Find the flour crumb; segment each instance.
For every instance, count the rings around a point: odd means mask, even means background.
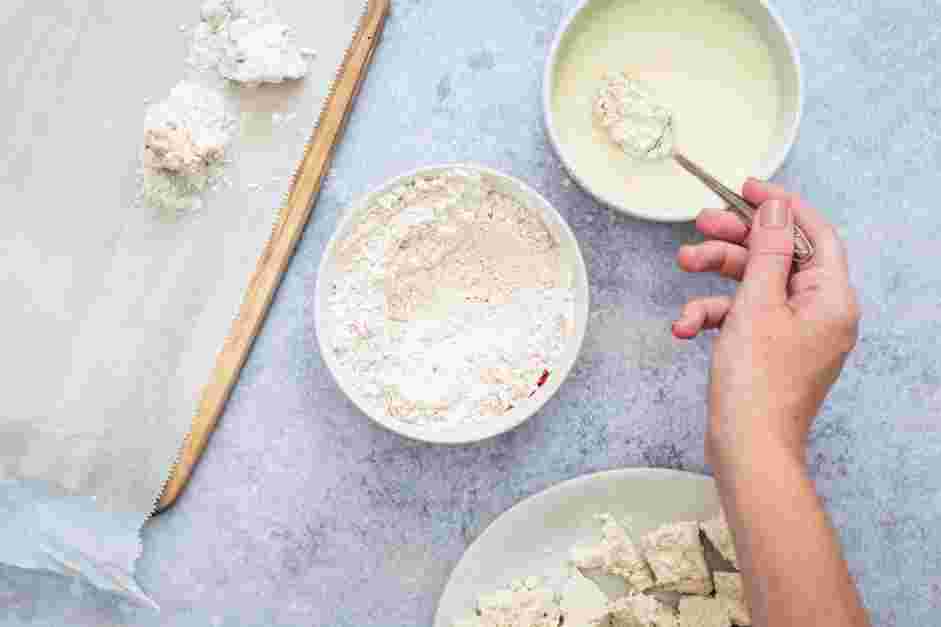
[[[298,48],[292,28],[283,23],[272,7],[265,0],[209,0],[201,6],[201,21],[194,29],[188,62],[199,69],[216,69],[222,77],[248,86],[301,79],[308,73],[311,56],[307,48]]]
[[[199,209],[202,205],[196,196],[219,182],[226,148],[235,132],[236,118],[228,111],[225,101],[219,93],[194,83],[183,81],[174,87],[167,99],[147,108],[145,116],[145,126],[142,153],[142,199],[148,205],[157,209],[173,212]]]
[[[441,175],[417,177],[375,199],[371,206],[360,209],[355,227],[334,247],[334,272],[327,303],[331,332],[329,345],[347,381],[376,412],[409,424],[436,426],[487,419],[502,415],[529,399],[555,370],[574,331],[574,293],[559,245],[537,213],[495,189],[484,177],[474,171],[454,170]]]
[[[288,124],[294,121],[297,117],[297,113],[272,113],[272,122],[273,126],[278,127]]]

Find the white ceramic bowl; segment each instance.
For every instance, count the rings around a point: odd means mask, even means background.
[[[518,503],[498,517],[474,540],[452,572],[439,600],[434,627],[451,627],[456,620],[470,617],[480,595],[492,593],[516,580],[531,576],[541,577],[550,586],[564,580],[568,570],[571,547],[596,543],[599,531],[596,515],[609,513],[619,520],[630,520],[632,533],[644,534],[663,524],[684,520],[707,520],[721,511],[714,481],[710,477],[666,469],[632,468],[589,474],[553,486]],[[616,591],[620,597],[625,589]]]
[[[635,217],[660,222],[680,222],[692,220],[704,206],[721,206],[720,201],[708,191],[703,192],[705,201],[714,201],[709,205],[686,207],[670,201],[670,190],[665,190],[662,200],[629,202],[613,197],[609,181],[607,193],[600,188],[605,186],[596,179],[593,183],[592,165],[564,140],[558,114],[554,109],[553,99],[561,61],[565,54],[571,37],[579,36],[587,21],[610,9],[619,0],[581,0],[562,22],[551,47],[543,76],[543,99],[544,123],[550,142],[568,172],[577,183],[604,205]],[[803,110],[803,79],[799,54],[795,40],[777,12],[766,0],[716,0],[730,9],[741,12],[751,22],[759,38],[767,44],[778,88],[777,122],[761,163],[742,163],[751,176],[768,179],[781,167],[795,142]],[[677,119],[682,149],[683,118]],[[725,179],[725,184],[733,186],[742,182]],[[703,166],[709,171],[709,162],[702,162]],[[585,73],[597,68],[585,67]],[[689,154],[695,161],[697,155]],[[727,132],[736,132],[734,127]],[[670,5],[669,1],[660,4]]]
[[[586,267],[576,239],[567,223],[553,206],[541,195],[518,179],[476,164],[448,164],[422,168],[393,178],[365,195],[352,205],[340,219],[337,228],[327,246],[319,267],[315,295],[317,336],[323,358],[341,390],[366,414],[379,425],[408,438],[437,444],[464,444],[483,440],[500,434],[517,427],[537,412],[557,391],[572,369],[584,340],[589,310],[589,291]],[[338,243],[350,232],[360,209],[372,203],[376,198],[417,175],[434,175],[456,169],[477,171],[498,190],[511,196],[525,206],[538,211],[547,226],[562,248],[563,258],[572,270],[572,286],[575,291],[575,332],[557,368],[543,386],[526,402],[503,415],[482,421],[432,427],[406,423],[372,410],[347,380],[348,376],[340,366],[329,347],[324,308],[326,301],[326,288],[332,278],[332,261]]]

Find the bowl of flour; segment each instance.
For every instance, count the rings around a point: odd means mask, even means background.
[[[376,423],[409,438],[433,443],[458,444],[483,440],[514,428],[537,412],[559,388],[575,362],[584,337],[588,312],[588,281],[584,261],[571,229],[547,200],[519,180],[482,166],[463,164],[424,168],[392,179],[353,204],[342,217],[320,264],[316,292],[317,336],[326,363],[343,392]]]

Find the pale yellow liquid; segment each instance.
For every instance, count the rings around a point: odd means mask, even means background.
[[[756,26],[743,14],[719,0],[599,0],[579,16],[562,43],[553,84],[552,101],[554,122],[563,155],[576,176],[609,202],[646,217],[669,220],[693,219],[704,207],[719,207],[722,203],[695,178],[681,170],[671,159],[647,164],[631,159],[612,143],[593,117],[593,103],[606,71],[622,71],[650,85],[658,102],[673,112],[676,126],[676,148],[734,189],[738,189],[749,175],[764,175],[781,116],[781,89],[769,46]]]

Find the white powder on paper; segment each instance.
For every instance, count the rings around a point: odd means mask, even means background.
[[[142,161],[143,165],[142,198],[149,206],[166,211],[183,211],[200,206],[198,195],[219,180],[224,163],[225,149],[236,132],[237,120],[229,111],[221,94],[195,83],[184,81],[174,87],[167,99],[149,107],[146,112]]]
[[[201,6],[201,21],[193,30],[189,62],[200,69],[216,68],[222,77],[247,85],[254,85],[300,79],[308,73],[314,50],[297,46],[292,28],[282,22],[279,16],[265,0],[209,0]]]
[[[653,94],[647,85],[624,74],[614,72],[605,74],[594,103],[595,115],[608,134],[609,138],[631,157],[648,160],[661,159],[669,156],[673,150],[674,138],[673,116],[670,111],[656,102]]]
[[[439,176],[420,176],[377,199],[373,205],[362,210],[352,230],[336,247],[334,264],[337,272],[331,283],[327,306],[331,320],[329,346],[351,384],[376,411],[409,423],[425,425],[481,420],[502,414],[527,400],[555,369],[574,330],[574,299],[560,247],[537,213],[497,190],[475,171],[455,170]]]

